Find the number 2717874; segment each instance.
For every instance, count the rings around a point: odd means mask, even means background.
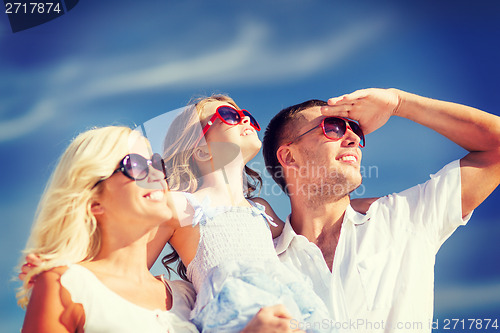
[[[460,329],[463,330],[481,330],[490,328],[496,330],[499,328],[498,321],[497,319],[443,319],[443,325],[442,329],[447,330],[449,329],[454,330]]]
[[[54,3],[50,2],[6,2],[5,5],[5,14],[41,14],[60,13],[62,10],[59,2]]]

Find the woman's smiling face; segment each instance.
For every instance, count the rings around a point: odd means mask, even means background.
[[[172,218],[172,210],[169,206],[167,200],[167,193],[168,189],[163,172],[154,168],[149,165],[149,172],[145,179],[138,181],[133,180],[126,176],[121,172],[117,172],[101,183],[102,188],[99,193],[97,201],[106,219],[116,219],[125,223],[139,223],[147,225],[157,225]],[[129,153],[139,154],[147,159],[151,158],[151,152],[147,141],[142,137],[138,137],[131,145]]]

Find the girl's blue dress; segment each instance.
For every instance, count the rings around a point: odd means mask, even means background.
[[[294,319],[290,324],[292,328],[301,328],[309,332],[329,331],[330,317],[328,310],[320,298],[314,293],[311,281],[303,275],[298,276],[280,262],[274,248],[271,234],[268,223],[273,224],[272,220],[265,212],[264,206],[250,201],[253,207],[210,207],[208,197],[200,204],[191,193],[185,193],[187,199],[195,211],[193,226],[200,225],[200,239],[196,255],[187,268],[187,275],[193,284],[197,294],[196,304],[191,314],[191,319],[202,332],[240,332],[262,307],[281,304],[285,306]]]

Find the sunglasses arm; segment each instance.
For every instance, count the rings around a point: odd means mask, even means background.
[[[198,144],[208,131],[208,130],[210,127],[214,122],[218,115],[216,112],[210,119],[207,124],[203,127],[202,132],[202,133],[199,138],[196,142],[194,146],[197,146]]]
[[[321,124],[312,128],[304,133],[303,133],[292,140],[286,144],[287,146],[290,145],[296,141],[303,136],[309,133],[315,129],[320,126],[322,126],[322,122]]]

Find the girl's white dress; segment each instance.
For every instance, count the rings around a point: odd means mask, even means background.
[[[187,268],[187,276],[192,282],[197,293],[197,299],[191,315],[192,320],[202,332],[239,332],[250,321],[260,308],[283,303],[294,319],[289,325],[309,331],[330,331],[321,328],[323,322],[330,320],[329,312],[320,298],[314,293],[311,281],[303,275],[297,276],[279,261],[273,245],[272,236],[267,222],[273,224],[271,219],[265,212],[265,206],[249,201],[253,207],[211,207],[208,198],[201,203],[191,193],[184,193],[194,210],[193,226],[200,225],[200,239],[196,255]]]
[[[85,314],[84,332],[89,333],[107,333],[112,332],[129,333],[146,332],[151,333],[198,332],[197,328],[189,321],[189,314],[194,302],[195,296],[190,284],[184,281],[168,281],[161,279],[172,295],[172,307],[169,311],[151,310],[141,307],[123,298],[108,288],[89,270],[77,264],[73,264],[61,275],[61,285],[70,293],[73,302],[82,304]],[[137,286],[137,292],[140,292],[140,286]]]

